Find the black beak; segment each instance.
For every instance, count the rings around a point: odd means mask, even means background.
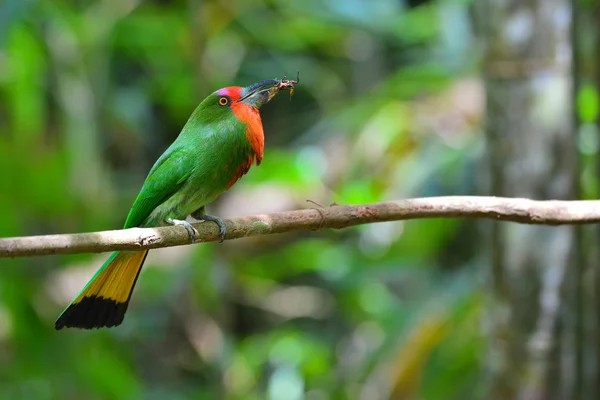
[[[248,86],[243,89],[243,97],[238,101],[242,101],[251,106],[258,108],[268,102],[274,97],[278,90],[273,90],[276,85],[280,83],[280,80],[264,80]]]

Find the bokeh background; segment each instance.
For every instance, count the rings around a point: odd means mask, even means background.
[[[262,109],[267,144],[263,162],[207,210],[224,218],[275,212],[338,203],[359,203],[437,195],[496,195],[550,199],[598,198],[598,94],[600,56],[597,0],[302,0],[96,0],[1,0],[0,11],[0,231],[2,237],[106,230],[120,228],[149,168],[175,138],[198,102],[217,88],[301,73],[301,81],[291,101],[284,92]],[[377,224],[336,231],[302,232],[150,251],[123,326],[106,331],[53,330],[54,320],[108,256],[87,254],[0,260],[0,399],[431,399],[595,399],[600,396],[598,375],[600,355],[597,228],[543,228],[491,222],[441,219]]]

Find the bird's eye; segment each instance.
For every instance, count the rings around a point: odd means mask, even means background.
[[[225,106],[229,104],[229,99],[226,97],[220,97],[218,101],[219,105],[221,106]]]

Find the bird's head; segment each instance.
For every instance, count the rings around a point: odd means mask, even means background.
[[[281,80],[266,80],[245,87],[235,86],[226,87],[216,91],[204,99],[189,119],[202,125],[215,125],[222,129],[223,123],[231,123],[233,127],[243,129],[250,144],[256,156],[257,165],[262,158],[264,139],[262,123],[259,112],[259,108],[268,102],[278,93]]]
[[[265,80],[246,87],[234,86],[227,87],[217,90],[206,98],[201,105],[204,110],[208,111],[208,109],[225,111],[228,109],[234,112],[242,110],[249,110],[251,108],[257,111],[260,107],[268,102],[275,96],[278,91],[274,89],[280,80]]]
[[[264,80],[245,87],[235,86],[226,87],[216,91],[204,99],[189,119],[201,124],[230,123],[243,129],[256,157],[257,165],[262,158],[264,143],[264,136],[261,118],[259,112],[260,107],[268,102],[281,90],[288,90],[293,91],[293,87],[299,81],[289,81],[284,78],[280,80]]]
[[[280,89],[281,80],[265,80],[245,87],[235,86],[225,87],[214,92],[205,98],[194,113],[198,117],[202,119],[198,122],[211,123],[216,120],[221,121],[226,120],[233,116],[237,117],[240,121],[246,124],[252,124],[260,121],[259,110],[261,106],[270,101],[277,93]]]

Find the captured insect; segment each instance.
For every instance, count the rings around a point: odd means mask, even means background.
[[[280,81],[276,86],[280,90],[289,90],[290,92],[290,97],[292,96],[295,89],[295,85],[299,83],[300,81],[299,75],[299,71],[298,70],[296,80],[287,80],[286,77],[287,74],[284,74],[284,75]]]
[[[295,89],[295,85],[299,83],[300,80],[299,75],[299,71],[298,71],[296,80],[286,80],[286,74],[279,80],[274,81],[274,85],[268,92],[268,98],[270,99],[276,95],[280,90],[290,90],[290,99]]]

